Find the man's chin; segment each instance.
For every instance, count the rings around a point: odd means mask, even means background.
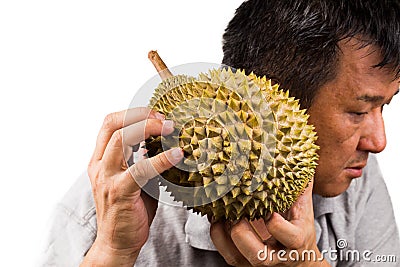
[[[319,188],[318,188],[315,186],[314,185],[313,192],[314,193],[324,197],[334,197],[338,196],[343,193],[349,188],[351,181],[351,180],[348,182],[337,184],[327,184]]]

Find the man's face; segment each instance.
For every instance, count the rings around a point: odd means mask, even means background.
[[[380,60],[380,55],[375,51],[373,46],[369,46],[359,49],[360,44],[353,40],[340,43],[341,52],[338,70],[336,78],[323,86],[317,94],[309,110],[311,124],[315,125],[318,136],[317,143],[320,147],[319,153],[320,157],[316,171],[315,177],[314,192],[323,196],[335,196],[345,191],[350,184],[351,180],[362,175],[362,170],[366,165],[369,152],[378,153],[386,147],[386,140],[382,115],[382,107],[389,102],[399,88],[399,80],[393,80],[393,74],[386,68],[373,68]]]

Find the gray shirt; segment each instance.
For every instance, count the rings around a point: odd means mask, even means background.
[[[317,244],[324,257],[334,266],[400,266],[400,242],[389,195],[378,166],[376,158],[372,154],[361,178],[353,180],[347,191],[336,197],[326,198],[313,194],[313,199]],[[135,266],[227,266],[213,245],[209,235],[209,223],[205,217],[201,217],[180,207],[160,203],[156,216],[151,227],[149,239],[141,251]],[[41,258],[40,266],[78,266],[94,241],[96,234],[96,214],[88,176],[85,172],[77,181],[58,205],[53,216],[53,222],[46,245]]]

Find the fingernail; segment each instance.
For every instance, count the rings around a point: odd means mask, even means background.
[[[162,114],[158,112],[156,112],[154,116],[158,119],[163,121],[164,119],[165,121],[165,115]]]
[[[172,159],[179,160],[181,159],[183,155],[182,150],[181,148],[173,148],[171,152],[171,156],[174,158]]]
[[[174,126],[174,122],[170,120],[166,120],[164,121],[163,122],[163,130],[172,130]]]

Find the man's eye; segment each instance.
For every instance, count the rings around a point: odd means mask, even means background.
[[[352,123],[358,124],[362,122],[362,120],[363,122],[365,118],[364,116],[369,113],[367,112],[351,112],[349,113],[351,120],[354,122]]]
[[[357,116],[362,116],[368,114],[368,112],[353,112],[351,113]]]

